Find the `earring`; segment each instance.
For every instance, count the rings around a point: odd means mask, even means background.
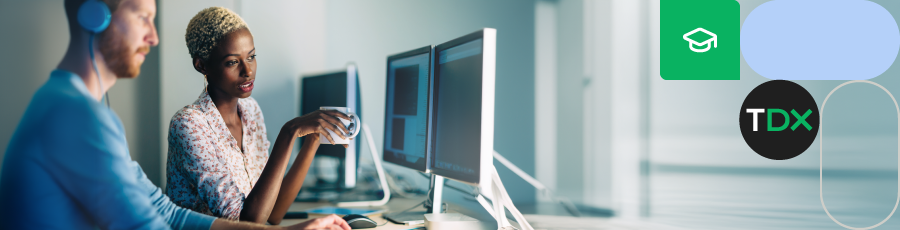
[[[205,92],[209,93],[208,92],[208,84],[207,75],[204,74],[204,88]]]

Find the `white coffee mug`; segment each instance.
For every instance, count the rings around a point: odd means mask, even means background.
[[[356,137],[359,133],[361,129],[361,121],[359,117],[355,114],[347,107],[336,107],[324,106],[319,108],[322,110],[334,110],[345,114],[353,120],[347,120],[342,118],[338,118],[343,124],[350,132],[350,134],[343,133],[342,129],[336,129],[347,137],[347,139],[344,139],[330,130],[328,131],[334,142],[333,144],[348,144],[350,143],[350,139]],[[320,134],[320,144],[332,144],[323,134]]]

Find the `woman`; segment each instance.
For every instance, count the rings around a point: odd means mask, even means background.
[[[256,70],[256,52],[251,34],[245,22],[235,12],[219,7],[211,7],[201,11],[191,19],[185,36],[194,67],[207,81],[206,88],[194,103],[183,108],[173,116],[169,129],[167,171],[167,195],[180,206],[219,217],[253,222],[279,224],[299,191],[319,143],[320,133],[334,143],[327,131],[347,134],[347,129],[337,118],[350,119],[346,115],[336,111],[318,111],[298,117],[284,124],[269,155],[269,144],[262,113],[256,101],[250,97],[254,86]],[[284,176],[295,139],[303,136],[307,136],[290,171]]]

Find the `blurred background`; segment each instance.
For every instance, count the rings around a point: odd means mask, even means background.
[[[693,229],[840,229],[823,211],[819,190],[833,217],[853,227],[872,226],[892,214],[898,197],[898,123],[894,100],[878,87],[865,84],[851,84],[834,93],[828,102],[827,132],[804,153],[790,160],[776,161],[759,156],[744,143],[737,123],[743,97],[767,79],[754,72],[742,59],[740,81],[663,81],[659,76],[659,0],[496,0],[492,1],[340,0],[222,0],[208,1],[158,0],[157,22],[161,43],[150,52],[138,79],[120,80],[110,92],[111,104],[124,123],[131,153],[155,184],[164,187],[168,124],[173,113],[196,100],[203,88],[203,77],[193,69],[183,36],[189,20],[201,9],[217,5],[233,9],[248,22],[259,55],[255,97],[265,114],[267,130],[274,132],[299,113],[299,79],[303,74],[335,70],[354,62],[359,68],[364,120],[371,127],[377,147],[382,147],[386,56],[426,45],[436,45],[485,27],[498,29],[496,85],[495,150],[589,214],[647,221]],[[4,89],[0,93],[0,149],[5,149],[34,91],[44,83],[68,46],[68,35],[62,0],[1,1],[0,6],[0,44],[5,55],[0,55]],[[553,198],[539,192],[495,161],[514,202],[526,212],[537,213]],[[825,96],[843,81],[799,81],[822,107]],[[900,69],[894,67],[872,80],[893,92],[900,92]],[[767,0],[740,0],[742,18]],[[900,1],[875,0],[893,14],[900,14]],[[900,221],[894,216],[878,229],[899,229]],[[389,164],[385,167],[398,174],[416,174],[412,170]],[[853,43],[834,44],[834,49],[852,49]],[[819,159],[824,169],[819,180]],[[427,178],[418,182],[427,189]]]

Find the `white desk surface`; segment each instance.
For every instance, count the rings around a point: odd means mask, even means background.
[[[381,226],[374,228],[370,228],[373,230],[404,230],[424,226],[423,224],[417,225],[406,225],[396,224],[383,218],[381,214],[376,214],[367,217],[373,220]],[[396,211],[401,211],[409,208],[421,202],[421,200],[415,200],[399,198],[394,198],[389,202],[387,206],[381,207],[363,207],[361,208],[376,209],[383,209],[388,210],[385,212]],[[302,211],[325,206],[334,206],[334,204],[326,202],[308,203],[310,202],[295,202],[290,206],[289,211]],[[284,219],[280,225],[284,226],[297,224],[305,221],[309,219]],[[318,215],[310,214],[310,218],[322,217],[324,215]],[[418,211],[424,211],[424,208],[420,207],[411,210]]]
[[[682,228],[673,227],[639,220],[626,220],[615,218],[579,217],[540,215],[527,215],[526,213],[525,217],[535,230],[546,229],[554,229],[567,230],[571,229],[600,230],[616,230],[620,229],[625,230],[681,230]],[[369,217],[380,225],[385,224],[371,230],[405,230],[425,226],[423,225],[407,225],[395,224],[383,218],[381,214],[376,214]],[[394,198],[385,207],[367,207],[375,209],[381,208],[387,210],[386,212],[397,211],[401,211],[418,204],[422,200],[415,200],[399,198]],[[311,203],[294,202],[288,211],[301,211],[324,206],[334,206],[333,204],[325,202]],[[297,224],[309,219],[286,219],[280,224],[284,226]],[[424,208],[420,206],[412,211],[424,211]],[[310,215],[311,218],[321,217],[321,215]]]

